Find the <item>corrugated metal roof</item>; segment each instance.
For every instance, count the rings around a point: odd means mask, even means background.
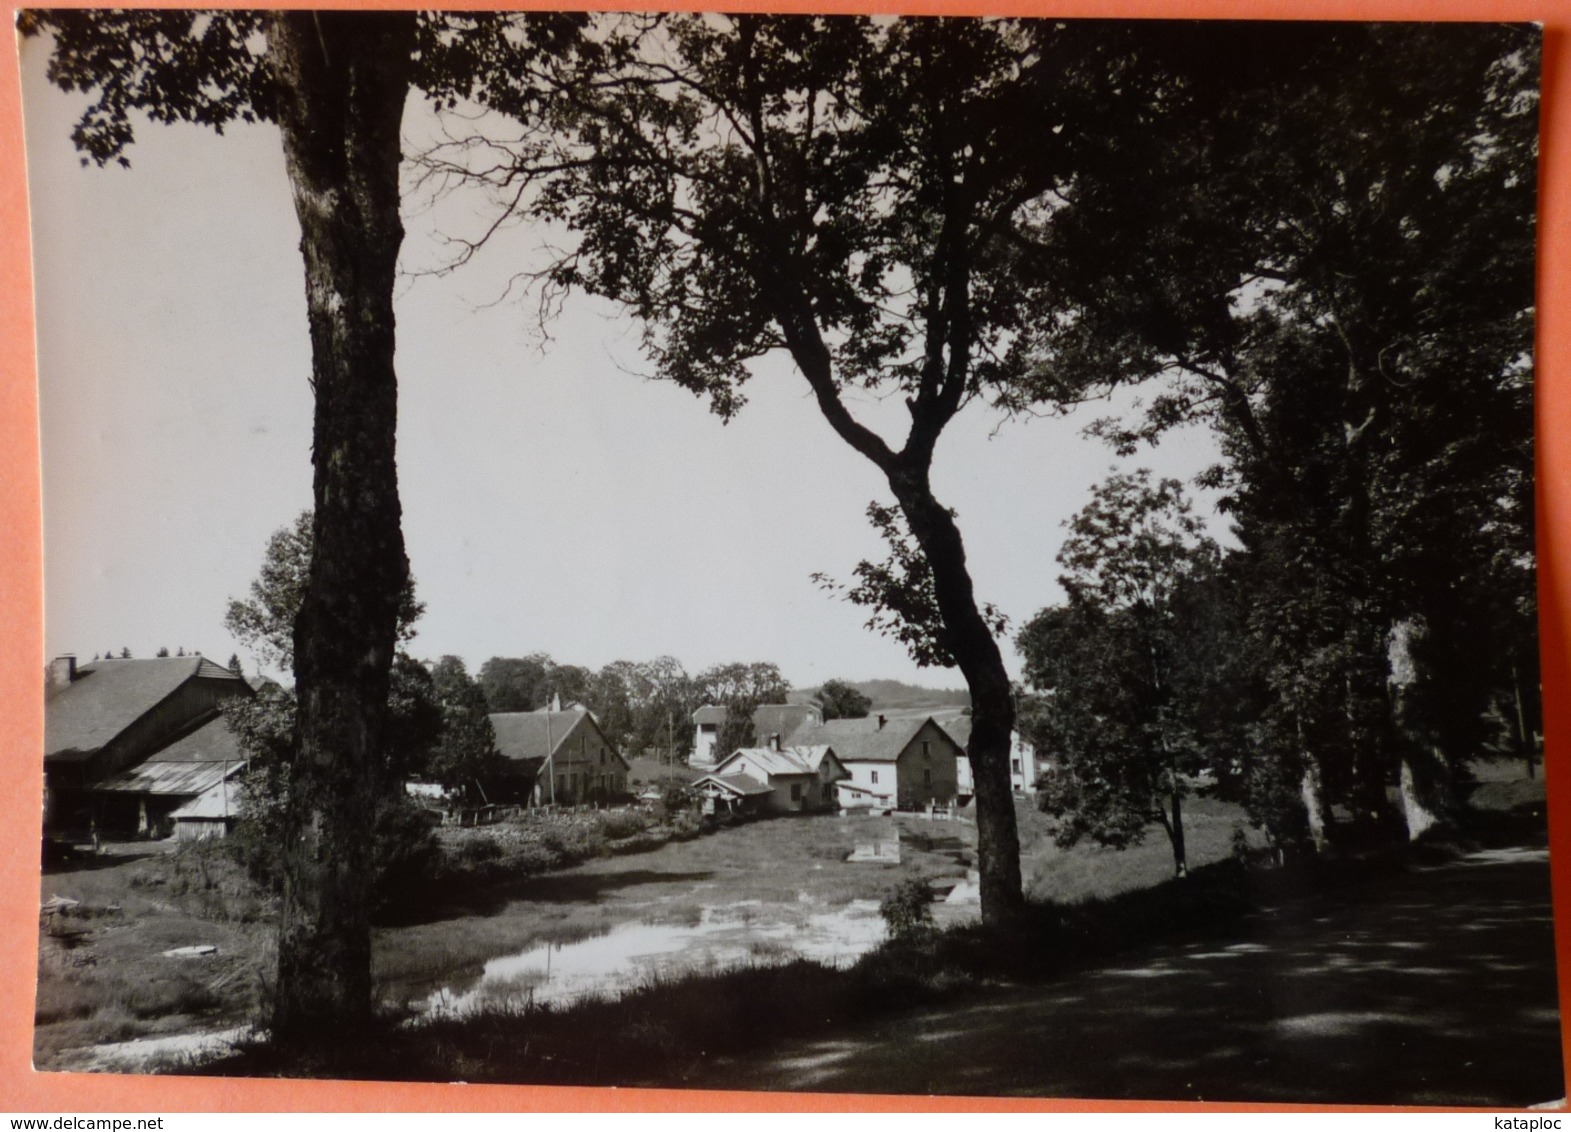
[[[78,670],[77,679],[48,698],[46,705],[46,758],[57,761],[70,761],[91,756],[190,679],[197,677],[241,681],[234,673],[201,657],[190,657],[96,661]]]
[[[826,757],[834,757],[837,764],[840,760],[829,745],[811,745],[803,746],[799,745],[787,748],[808,765],[814,773],[818,772],[822,763]]]
[[[97,784],[92,788],[96,791],[173,796],[195,796],[224,781],[226,777],[238,774],[244,767],[244,762],[155,762],[149,761]]]
[[[767,776],[811,775],[816,773],[817,763],[807,751],[791,748],[777,751],[771,748],[741,748],[717,764],[714,774],[720,775],[729,764],[746,759],[756,766]],[[822,760],[821,752],[817,757],[817,762]],[[822,751],[827,752],[830,748],[824,747]]]
[[[173,819],[202,819],[211,820],[232,817],[238,813],[240,788],[238,783],[230,781],[220,781],[190,801],[183,804],[171,812]]]
[[[739,774],[725,775],[710,774],[694,782],[691,787],[696,788],[706,782],[712,782],[733,793],[744,796],[767,794],[772,792],[772,788],[746,775]]]

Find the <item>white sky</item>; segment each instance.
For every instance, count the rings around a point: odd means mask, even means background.
[[[636,329],[608,306],[574,297],[541,344],[528,299],[493,303],[539,235],[519,227],[453,276],[407,278],[398,295],[399,460],[406,543],[426,613],[411,651],[426,658],[454,652],[475,668],[488,657],[542,651],[586,667],[671,653],[693,672],[725,660],[774,660],[797,687],[835,677],[904,679],[934,686],[964,686],[957,671],[916,669],[899,645],[866,631],[866,613],[817,589],[813,571],[848,580],[858,559],[884,555],[863,514],[869,500],[890,501],[878,472],[834,436],[787,360],[761,364],[740,417],[724,427],[703,402],[675,386],[643,380]],[[46,646],[49,654],[186,647],[223,660],[237,647],[220,624],[228,597],[245,595],[268,535],[310,504],[309,350],[297,232],[275,129],[141,126],[128,170],[83,168],[68,138],[83,101],[44,82],[45,43],[26,41],[22,53],[36,273],[46,557]],[[1115,464],[1187,477],[1216,458],[1208,436],[1192,430],[1129,462],[1078,432],[1108,406],[1095,404],[1073,419],[1008,422],[976,405],[949,426],[932,475],[939,500],[958,510],[978,593],[1020,623],[1059,596],[1054,558],[1067,519]],[[435,218],[408,215],[405,264],[429,264],[441,255]],[[904,406],[861,398],[856,411],[893,438],[903,434]],[[422,105],[412,98],[405,130],[421,128]]]

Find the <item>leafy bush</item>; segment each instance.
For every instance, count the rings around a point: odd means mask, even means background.
[[[669,822],[672,838],[678,841],[686,841],[696,839],[703,831],[703,824],[701,818],[689,811],[681,811],[672,815]]]
[[[476,870],[501,859],[504,854],[502,846],[494,836],[475,836],[462,841],[451,852],[451,860],[459,866]]]
[[[542,842],[537,840],[523,842],[509,850],[503,863],[506,870],[526,876],[538,875],[560,866],[562,861],[558,853]]]
[[[380,909],[390,907],[411,892],[420,890],[438,876],[444,858],[426,816],[407,799],[399,798],[385,803],[379,807],[375,820],[373,854],[375,869],[373,880],[373,906]]]
[[[880,904],[879,911],[884,920],[891,939],[907,941],[925,938],[933,932],[934,926],[931,909],[932,891],[927,882],[919,878],[910,878],[899,883]]]
[[[598,815],[600,830],[607,839],[615,841],[635,836],[644,832],[647,828],[649,823],[647,818],[636,811],[627,810],[605,811]]]
[[[563,866],[605,855],[607,851],[607,839],[598,822],[591,820],[571,820],[544,824],[541,835],[542,843],[558,855]]]
[[[662,790],[661,803],[665,813],[669,818],[693,808],[695,800],[692,790],[685,784],[673,782],[665,785]]]
[[[277,893],[282,891],[283,877],[282,847],[284,843],[284,772],[279,765],[264,764],[249,772],[241,780],[238,819],[224,843],[226,850],[239,862],[254,882],[266,890]]]

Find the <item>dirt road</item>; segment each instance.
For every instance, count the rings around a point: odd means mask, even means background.
[[[889,1019],[818,1041],[793,1043],[763,1055],[716,1059],[685,1084],[714,1088],[889,1093],[1445,1105],[1528,1105],[1564,1096],[1546,851],[1526,848],[1489,851],[1337,895],[1300,901],[1260,914],[1226,944],[1185,941],[1122,954],[1107,966],[1043,986],[1011,988],[962,1005]]]

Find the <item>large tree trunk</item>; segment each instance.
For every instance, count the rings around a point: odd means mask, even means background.
[[[1019,857],[1019,841],[1009,764],[1015,709],[1012,688],[997,642],[977,606],[960,533],[951,513],[934,499],[924,466],[920,471],[901,469],[891,473],[888,480],[909,526],[932,570],[935,594],[946,632],[946,643],[966,680],[972,699],[972,730],[967,752],[973,770],[978,834],[978,860],[982,920],[989,924],[1003,924],[1018,916],[1024,904]]]
[[[1449,770],[1442,755],[1428,740],[1415,711],[1414,693],[1419,680],[1419,664],[1415,652],[1426,628],[1420,618],[1410,617],[1395,622],[1389,631],[1387,659],[1392,724],[1400,751],[1399,782],[1401,805],[1409,840],[1416,840],[1426,832],[1446,821],[1449,796]]]
[[[308,585],[295,628],[295,674],[299,708],[286,820],[285,879],[272,1036],[282,1044],[314,1044],[364,1027],[371,1013],[369,897],[374,816],[383,774],[383,733],[399,603],[409,570],[402,541],[395,461],[396,391],[392,300],[396,261],[403,234],[399,213],[400,125],[409,82],[415,15],[324,12],[279,12],[268,24],[270,58],[280,87],[278,117],[302,240],[314,386],[314,541]]]
[[[1304,757],[1304,766],[1300,782],[1300,794],[1305,813],[1307,831],[1315,852],[1323,853],[1328,843],[1327,822],[1328,810],[1318,763],[1307,753]]]

